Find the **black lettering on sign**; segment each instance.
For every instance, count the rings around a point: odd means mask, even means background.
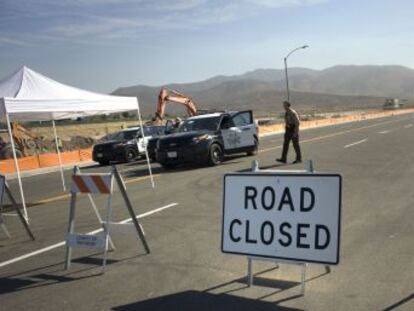
[[[310,248],[310,245],[308,244],[302,243],[301,240],[302,238],[306,238],[307,237],[307,233],[305,233],[304,234],[303,229],[310,228],[310,225],[308,224],[298,223],[297,228],[297,243],[296,243],[298,248]]]
[[[242,222],[238,219],[234,219],[230,224],[230,229],[229,227],[230,239],[234,242],[239,242],[241,239],[240,235],[239,237],[235,237],[233,229],[233,227],[235,224],[242,225]]]
[[[272,243],[274,238],[274,228],[273,224],[269,221],[266,221],[262,223],[260,235],[261,233],[261,240],[264,244],[268,245]],[[265,233],[266,227],[270,229],[266,230],[268,231],[268,235],[267,233],[268,238],[266,240],[266,236]]]
[[[315,249],[326,249],[330,242],[330,233],[328,228],[324,225],[316,225],[315,228],[316,233],[315,234]],[[320,238],[321,237],[320,232],[321,230],[325,232],[325,242],[323,243],[321,243]]]
[[[250,238],[250,221],[248,220],[246,220],[246,230],[245,234],[246,233],[245,237],[246,239],[246,243],[257,244],[257,240],[253,239]]]
[[[286,187],[283,192],[282,197],[278,208],[279,212],[283,207],[283,206],[287,204],[290,207],[291,211],[294,211],[294,207],[290,191],[288,187]]]
[[[261,203],[264,209],[269,210],[273,208],[275,201],[275,193],[273,188],[269,186],[267,186],[263,189],[261,197]],[[270,197],[270,201],[265,199],[269,197]],[[267,195],[265,194],[269,193],[269,195]]]
[[[278,240],[281,245],[285,247],[291,246],[290,245],[292,241],[292,238],[289,232],[285,230],[287,229],[285,228],[291,229],[292,227],[289,223],[285,222],[280,225],[279,230],[281,234],[282,235],[287,238],[287,241],[285,241],[280,238]]]
[[[244,203],[245,209],[248,209],[248,201],[250,200],[254,209],[258,209],[257,208],[255,200],[257,195],[257,190],[255,187],[251,186],[246,186],[245,189],[245,201]]]
[[[312,210],[314,206],[315,202],[315,196],[313,190],[307,187],[302,187],[300,193],[300,211],[303,212],[308,212]],[[305,207],[305,196],[306,192],[308,195],[306,196],[310,198],[310,202],[306,201],[307,205]]]

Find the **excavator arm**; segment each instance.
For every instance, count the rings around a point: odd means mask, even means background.
[[[160,91],[158,98],[158,102],[157,109],[155,116],[153,120],[155,124],[161,124],[164,118],[165,114],[165,109],[167,102],[171,102],[180,104],[185,106],[187,113],[191,116],[197,115],[197,110],[196,106],[194,102],[191,98],[176,91],[163,87]]]

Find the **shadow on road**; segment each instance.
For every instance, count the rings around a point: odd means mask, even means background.
[[[397,302],[392,305],[387,307],[382,310],[384,311],[390,311],[395,310],[408,302],[414,299],[414,293],[412,293],[412,294]]]
[[[63,270],[64,262],[41,267],[15,274],[2,277],[0,277],[0,295],[24,290],[53,285],[85,279],[102,275],[102,262],[101,253],[97,253],[82,257],[72,259],[72,264],[84,265],[79,269],[68,270]],[[116,260],[107,259],[107,266],[113,264],[147,255],[145,254],[136,255]]]
[[[226,294],[215,294],[191,290],[147,300],[119,306],[113,307],[112,310],[117,311],[126,311],[139,310],[144,311],[148,310],[191,311],[195,310],[199,311],[208,310],[213,310],[217,311],[224,310],[228,311],[235,310],[239,311],[248,310],[263,310],[298,311],[299,309],[279,306],[273,303],[261,301],[253,299]]]

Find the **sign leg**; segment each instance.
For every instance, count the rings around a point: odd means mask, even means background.
[[[301,294],[303,297],[305,293],[305,289],[306,273],[306,269],[307,265],[305,262],[302,266],[302,270],[301,283],[302,284],[301,287]]]
[[[248,285],[250,288],[253,284],[253,261],[252,259],[248,257],[247,260],[248,258],[248,272],[247,279]]]

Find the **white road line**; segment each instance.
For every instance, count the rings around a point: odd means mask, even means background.
[[[390,130],[386,130],[378,132],[380,134],[387,134],[391,132]]]
[[[28,258],[38,255],[65,245],[65,241],[63,241],[49,246],[30,253],[5,261],[0,263],[0,268],[1,268],[10,264],[15,263]],[[137,219],[143,218],[151,215],[161,211],[172,207],[178,205],[178,203],[171,203],[171,204],[161,207],[145,213],[136,216]],[[104,230],[101,228],[96,230],[86,233],[92,235],[100,232]],[[130,222],[132,219],[131,217],[120,222],[121,223],[126,223]]]
[[[365,142],[369,139],[364,139],[359,141],[343,146],[345,147],[343,148],[348,148],[352,146],[360,144]]]
[[[414,125],[412,124],[408,124],[403,127],[405,128],[410,128]]]

